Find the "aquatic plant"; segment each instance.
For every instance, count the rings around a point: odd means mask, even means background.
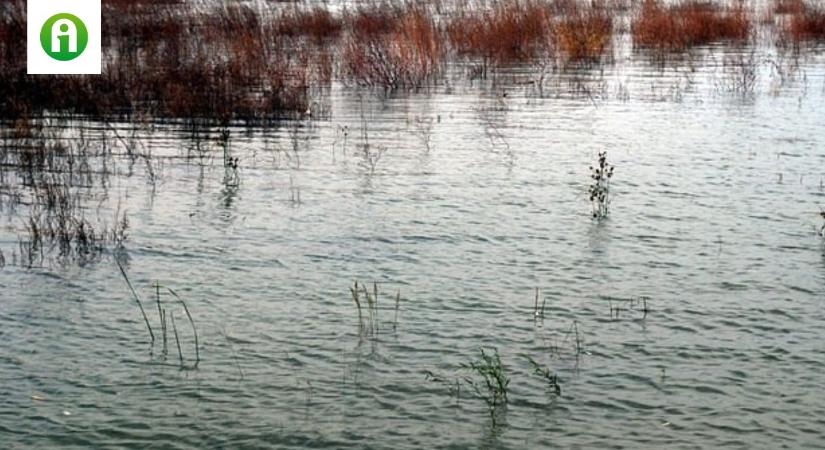
[[[425,380],[440,384],[447,388],[447,390],[450,396],[455,396],[458,403],[460,401],[461,387],[461,381],[459,377],[450,377],[440,374],[435,373],[429,370],[424,370]]]
[[[140,299],[132,284],[127,275],[125,270],[118,259],[115,257],[115,261],[124,279],[138,306],[144,320],[146,326],[149,333],[152,344],[155,342],[155,337],[147,315]]]
[[[546,298],[542,298],[541,306],[539,306],[540,289],[537,286],[535,289],[535,298],[533,315],[537,318],[543,318],[545,309]]]
[[[750,16],[742,2],[736,2],[731,6],[723,7],[701,0],[688,0],[666,5],[662,0],[644,0],[639,13],[632,19],[631,30],[634,46],[654,49],[661,52],[683,51],[691,47],[722,40],[737,42],[744,42],[749,38],[752,25]]]
[[[528,355],[523,355],[533,369],[533,373],[543,379],[543,380],[555,395],[561,396],[561,387],[558,375],[554,373],[547,367],[540,364]]]
[[[821,236],[825,237],[825,211],[820,211],[819,215],[823,220],[824,221],[822,227],[820,227],[818,232],[820,236]]]
[[[180,368],[196,368],[200,363],[199,343],[197,329],[189,308],[185,301],[175,291],[170,288],[165,288],[183,308],[186,315],[191,326],[194,340],[195,360],[194,364],[190,367],[186,367],[179,335],[174,317],[174,310],[168,309],[164,304],[169,303],[161,301],[161,287],[159,282],[154,283],[155,298],[158,314],[158,321],[160,325],[161,331],[162,344],[161,355],[166,356],[168,352],[167,344],[168,342],[167,332],[168,328],[167,323],[167,313],[172,326],[172,331],[178,352]],[[149,333],[152,347],[154,347],[156,341],[154,332],[139,296],[137,292],[134,288],[121,262],[115,257],[115,262],[134,299],[138,306],[147,329]]]
[[[422,87],[440,72],[444,58],[444,53],[441,39],[433,18],[422,7],[411,7],[407,9],[374,7],[360,10],[345,19],[350,23],[350,29],[342,45],[341,58],[341,71],[344,78],[365,86],[376,86],[390,89]]]
[[[610,181],[613,175],[614,167],[607,162],[607,151],[598,152],[598,160],[596,166],[590,166],[592,183],[589,189],[589,198],[592,205],[592,218],[601,219],[608,217],[610,200]]]
[[[595,60],[601,57],[609,46],[613,35],[613,23],[608,10],[602,5],[593,2],[579,5],[559,20],[555,28],[555,33],[559,48],[569,60],[575,61],[586,60]]]
[[[373,281],[372,293],[365,284],[361,284],[356,280],[350,290],[352,298],[358,312],[359,334],[367,336],[372,336],[378,333],[380,327],[378,302],[379,296],[378,283]],[[397,326],[398,309],[400,304],[400,289],[396,295],[395,312],[395,320],[393,324],[394,330]],[[367,316],[365,319],[362,309],[366,308]],[[361,301],[366,301],[366,305]]]
[[[494,348],[492,354],[485,352],[484,348],[480,348],[480,358],[476,360],[472,360],[468,363],[462,364],[462,368],[469,370],[475,377],[466,377],[465,382],[471,387],[478,397],[484,400],[490,410],[491,415],[495,421],[495,412],[497,408],[506,404],[508,400],[507,394],[510,381],[502,364],[498,350]]]
[[[780,24],[779,39],[779,45],[791,45],[797,48],[805,41],[825,41],[825,6],[801,0],[776,0],[774,7],[775,12],[784,16]]]
[[[648,301],[650,298],[646,296],[642,296],[629,298],[624,298],[609,296],[602,296],[602,298],[608,301],[611,319],[619,319],[622,310],[622,305],[624,305],[626,310],[631,311],[638,311],[638,307],[641,305],[642,319],[646,318],[650,311],[648,307]]]
[[[486,73],[487,67],[491,64],[500,65],[531,60],[540,56],[550,56],[554,55],[553,14],[550,3],[530,0],[506,0],[494,4],[490,10],[460,8],[447,21],[445,27],[448,40],[456,53],[482,59],[482,72]]]

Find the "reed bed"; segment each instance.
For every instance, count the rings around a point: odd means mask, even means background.
[[[613,23],[609,9],[604,4],[593,2],[570,9],[569,13],[559,20],[555,33],[559,48],[567,58],[574,61],[589,60],[598,60],[605,54],[610,45],[613,34]]]
[[[0,117],[17,117],[51,111],[97,117],[127,118],[137,114],[145,114],[157,118],[202,118],[217,121],[261,121],[301,115],[311,105],[310,86],[322,86],[331,79],[332,61],[319,45],[303,36],[280,35],[279,20],[265,21],[258,12],[246,6],[237,5],[211,10],[198,9],[190,4],[168,1],[151,1],[142,3],[114,2],[107,4],[104,16],[104,66],[102,76],[26,76],[25,33],[17,31],[26,12],[23,1],[6,5],[2,17],[0,40]],[[295,30],[296,17],[284,15],[284,23],[290,22]]]
[[[554,11],[549,3],[529,0],[514,0],[498,3],[489,10],[459,9],[455,16],[447,20],[445,28],[450,43],[458,54],[482,59],[486,65],[491,63],[499,65],[527,61],[541,56],[544,57],[554,53],[553,26]]]
[[[25,0],[9,0],[0,7],[0,119],[35,117],[44,114],[124,119],[144,117],[160,121],[181,119],[206,123],[257,123],[323,114],[326,95],[334,78],[357,85],[388,90],[417,89],[439,82],[452,61],[471,61],[470,76],[487,75],[487,68],[532,63],[543,69],[560,64],[610,62],[613,38],[624,14],[632,13],[630,32],[635,46],[666,54],[716,42],[745,43],[755,36],[753,12],[742,2],[640,0],[501,0],[494,2],[460,2],[456,5],[410,3],[398,0],[360,4],[335,13],[323,6],[304,6],[269,3],[254,6],[241,2],[226,2],[218,6],[178,0],[104,1],[102,76],[27,76],[25,65]],[[825,8],[809,0],[777,0],[773,12],[780,16],[781,42],[794,44],[825,39]]]
[[[435,21],[424,8],[411,7],[407,9],[391,8],[372,8],[360,10],[346,17],[349,31],[342,44],[341,57],[341,72],[344,77],[361,85],[386,87],[391,89],[402,88],[419,88],[434,78],[442,70],[444,59],[444,48]]]
[[[706,1],[696,0],[688,0],[673,4],[666,4],[659,0],[644,0],[640,10],[632,22],[631,29],[634,45],[638,47],[649,48],[664,52],[674,52],[683,51],[698,45],[704,45],[719,41],[742,43],[750,39],[752,27],[752,19],[748,11],[740,1],[731,6],[720,6]]]
[[[825,41],[825,6],[808,1],[798,0],[776,0],[773,7],[773,12],[781,17],[779,33],[779,44],[784,45],[798,46],[805,42],[812,41]]]

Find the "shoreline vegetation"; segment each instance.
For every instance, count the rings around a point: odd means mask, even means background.
[[[11,0],[0,7],[0,119],[12,120],[54,114],[120,120],[185,120],[218,123],[255,123],[323,115],[323,107],[313,101],[335,81],[389,91],[418,89],[437,84],[451,62],[468,64],[467,77],[484,79],[491,69],[511,65],[534,65],[555,70],[611,64],[613,41],[620,35],[629,33],[634,51],[662,61],[696,47],[719,42],[738,46],[753,43],[762,35],[782,50],[798,52],[810,43],[825,40],[825,8],[809,0],[774,0],[760,11],[742,1],[720,2],[693,0],[666,2],[659,0],[523,0],[415,4],[396,1],[370,3],[334,11],[324,6],[307,6],[267,3],[262,7],[232,1],[216,6],[172,0],[103,0],[103,73],[99,76],[26,76],[25,0]]]

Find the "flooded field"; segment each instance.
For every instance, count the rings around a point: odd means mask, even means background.
[[[484,69],[476,60],[452,59],[415,89],[385,89],[336,75],[304,101],[297,116],[246,122],[50,114],[1,122],[0,175],[0,442],[4,448],[76,447],[254,448],[818,448],[824,436],[825,242],[820,234],[825,204],[825,47],[817,43],[795,52],[778,48],[769,37],[740,45],[709,43],[667,60],[634,48],[629,27],[616,24],[603,61],[572,66],[509,62]],[[611,166],[609,216],[593,219],[591,168],[604,150]]]

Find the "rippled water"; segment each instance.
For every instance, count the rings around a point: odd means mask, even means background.
[[[824,330],[825,250],[814,229],[822,225],[825,89],[821,57],[812,54],[782,79],[767,61],[779,57],[763,50],[755,54],[759,72],[754,92],[737,92],[727,60],[751,55],[711,47],[680,63],[660,66],[636,59],[578,73],[550,74],[541,94],[535,87],[536,73],[514,70],[491,81],[468,83],[458,78],[431,90],[386,98],[337,85],[330,94],[330,118],[261,129],[231,129],[231,152],[240,162],[240,186],[228,186],[213,134],[204,158],[186,158],[194,144],[180,127],[160,126],[138,132],[156,162],[157,180],[150,183],[143,163],[118,160],[106,190],[97,187],[88,194],[107,211],[120,202],[131,220],[124,264],[158,333],[152,282],[171,287],[188,301],[200,334],[202,361],[196,369],[179,370],[175,348],[165,358],[149,345],[145,326],[110,253],[94,264],[53,264],[31,270],[10,264],[0,271],[0,439],[4,448],[57,446],[167,447],[462,448],[497,447],[797,448],[821,446],[825,428]],[[484,403],[465,386],[456,397],[446,385],[424,379],[428,370],[454,381],[471,375],[460,366],[478,356],[478,347],[497,348],[511,379],[509,404],[494,423]],[[588,166],[605,148],[616,169],[611,217],[599,223],[589,219]],[[361,336],[349,288],[355,280],[380,283],[378,335]],[[0,245],[8,261],[22,230],[22,210],[4,211]],[[560,375],[562,396],[553,396],[521,355],[528,354]],[[363,114],[372,148],[387,150],[371,170],[361,154]],[[186,363],[192,363],[192,341],[183,314],[176,309]],[[547,298],[545,320],[533,320],[534,288]],[[648,297],[648,315],[636,307],[605,299]],[[577,357],[572,329],[575,320],[584,343]],[[396,327],[393,298],[398,289],[402,293]],[[616,319],[609,309],[619,303],[624,308]]]

